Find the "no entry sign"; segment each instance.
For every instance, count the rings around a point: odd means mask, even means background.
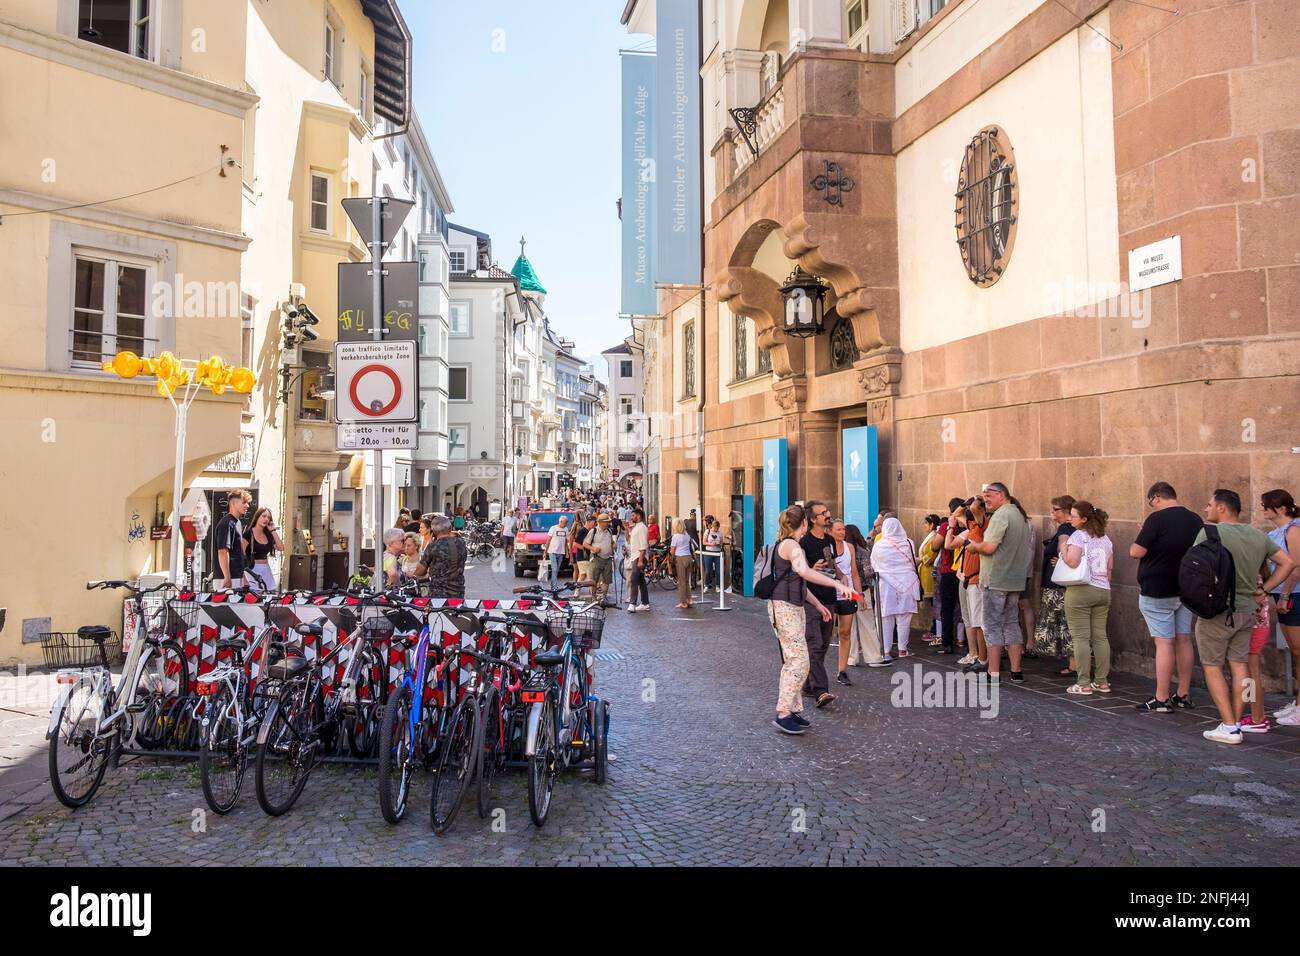
[[[336,345],[337,419],[340,423],[373,423],[416,422],[418,388],[416,346],[413,341],[389,342],[341,342]]]

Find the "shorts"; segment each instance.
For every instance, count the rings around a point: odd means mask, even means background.
[[[612,584],[612,562],[610,558],[594,557],[588,563],[588,575],[592,581],[599,583]]]
[[[1290,627],[1300,627],[1300,588],[1289,596],[1291,603],[1289,612],[1284,613],[1278,612],[1278,619],[1281,624]],[[1279,594],[1273,594],[1272,597],[1276,607],[1279,599]]]
[[[1185,607],[1177,596],[1162,598],[1139,596],[1138,605],[1152,638],[1171,640],[1178,634],[1189,634],[1193,633],[1194,616],[1190,610]]]
[[[1226,612],[1211,619],[1198,618],[1195,622],[1195,638],[1201,661],[1204,666],[1221,667],[1227,661],[1246,663],[1249,658],[1252,631],[1254,627],[1254,614],[1240,609],[1235,612]],[[1233,625],[1227,625],[1227,616],[1233,614]]]
[[[839,600],[833,604],[833,610],[836,615],[843,616],[854,615],[859,609],[857,603],[853,601]]]
[[[967,589],[981,591],[980,602],[986,644],[991,647],[1002,647],[1024,644],[1024,638],[1020,628],[1019,615],[1019,592],[1013,592],[989,589],[980,587]]]
[[[982,592],[978,584],[968,586],[959,585],[959,593],[963,620],[966,628],[984,628]]]
[[[590,561],[578,561],[576,564],[578,574],[584,578],[590,578]]]

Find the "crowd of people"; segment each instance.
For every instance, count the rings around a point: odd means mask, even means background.
[[[835,702],[826,659],[831,643],[838,641],[835,681],[849,687],[851,666],[884,667],[912,656],[912,621],[929,604],[928,647],[936,654],[958,655],[963,670],[1000,684],[1005,660],[1008,680],[1023,683],[1025,658],[1056,660],[1061,674],[1074,676],[1065,693],[1078,698],[1110,694],[1111,647],[1107,631],[1115,563],[1107,513],[1089,501],[1063,495],[1050,499],[1050,524],[1040,541],[1039,529],[1005,484],[992,481],[975,494],[951,498],[945,514],[927,514],[921,544],[913,544],[896,514],[882,511],[867,531],[834,516],[821,500],[793,505],[780,514],[778,540],[761,555],[756,575],[782,655],[775,724],[783,733],[800,734],[811,724],[803,715],[805,695],[821,710]],[[1147,490],[1148,513],[1128,553],[1137,562],[1138,606],[1154,645],[1155,692],[1139,709],[1162,714],[1192,708],[1191,684],[1198,655],[1220,723],[1204,737],[1223,744],[1239,743],[1244,733],[1268,733],[1273,723],[1300,727],[1300,698],[1272,715],[1264,713],[1261,654],[1279,624],[1294,658],[1300,661],[1300,609],[1291,599],[1300,582],[1300,511],[1290,493],[1280,488],[1263,494],[1258,505],[1271,528],[1267,533],[1243,522],[1241,496],[1229,489],[1216,489],[1199,515],[1181,504],[1172,485],[1161,480]],[[539,576],[557,587],[562,569],[571,568],[576,581],[591,581],[602,603],[612,607],[616,575],[630,614],[651,610],[646,568],[667,553],[678,587],[676,608],[692,607],[692,577],[699,553],[722,556],[721,523],[711,515],[665,518],[663,528],[636,493],[617,487],[560,494],[530,506],[567,512],[548,529]],[[384,534],[380,578],[390,588],[414,582],[430,597],[464,598],[468,550],[462,532],[478,513],[419,514],[403,508],[396,525]],[[285,547],[271,511],[258,507],[245,526],[251,495],[236,490],[214,531],[218,567],[214,585],[276,589],[270,560]],[[1197,550],[1233,569],[1225,606],[1197,616],[1185,599],[1188,556]],[[509,559],[531,513],[512,509],[502,514],[501,535]],[[705,590],[724,588],[720,560],[705,560]],[[373,585],[372,571],[364,567],[352,583]]]
[[[928,514],[919,548],[909,539],[896,515],[882,511],[867,534],[835,517],[821,500],[793,505],[781,513],[779,539],[756,570],[757,593],[769,597],[769,616],[783,655],[774,725],[785,734],[801,734],[811,724],[803,715],[805,695],[821,710],[833,703],[825,660],[832,634],[838,634],[838,683],[849,686],[848,666],[884,667],[915,654],[910,648],[911,622],[926,601],[932,609],[928,646],[937,654],[957,655],[963,670],[1000,684],[1005,659],[1009,681],[1021,683],[1026,656],[1059,660],[1061,675],[1074,675],[1066,693],[1077,697],[1110,694],[1111,650],[1107,628],[1115,563],[1107,513],[1091,502],[1064,495],[1051,499],[1051,527],[1040,543],[1037,526],[1004,483],[992,481],[977,494],[950,499],[946,515]],[[1243,733],[1265,733],[1272,726],[1263,704],[1261,654],[1278,623],[1295,659],[1300,660],[1300,610],[1291,599],[1300,582],[1300,510],[1287,490],[1268,491],[1259,504],[1272,529],[1267,533],[1241,521],[1241,496],[1229,489],[1216,489],[1200,515],[1181,505],[1171,484],[1157,481],[1146,494],[1150,511],[1128,553],[1136,561],[1140,611],[1155,646],[1155,691],[1139,709],[1160,714],[1193,707],[1190,689],[1197,653],[1220,724],[1203,735],[1216,743],[1239,744]],[[1183,597],[1198,584],[1197,569],[1217,561],[1234,570],[1220,600],[1197,617]],[[1300,727],[1300,699],[1272,715],[1276,723]],[[870,607],[870,593],[878,594],[879,608]]]

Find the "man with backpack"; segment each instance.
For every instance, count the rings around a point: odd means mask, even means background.
[[[1225,744],[1239,744],[1242,740],[1240,724],[1255,608],[1268,600],[1267,593],[1288,577],[1294,565],[1286,550],[1277,548],[1265,533],[1240,521],[1241,501],[1236,491],[1216,489],[1206,507],[1205,516],[1208,524],[1197,536],[1180,567],[1179,583],[1182,602],[1197,615],[1195,638],[1205,674],[1206,684],[1222,721],[1218,727],[1202,732],[1205,739]],[[1275,563],[1274,573],[1259,587],[1259,577],[1267,559]],[[1230,690],[1221,671],[1226,659],[1233,682]]]

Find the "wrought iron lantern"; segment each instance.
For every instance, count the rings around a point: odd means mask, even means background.
[[[780,289],[785,302],[785,312],[784,333],[802,337],[811,337],[823,332],[826,286],[823,280],[806,272],[798,264]]]

